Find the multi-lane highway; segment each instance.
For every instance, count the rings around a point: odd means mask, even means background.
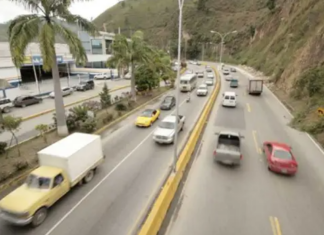
[[[324,230],[323,220],[324,216],[324,173],[323,169],[324,163],[323,151],[305,134],[290,128],[288,124],[292,117],[287,110],[266,87],[261,96],[250,96],[245,93],[247,82],[247,74],[238,72],[234,75],[239,78],[240,87],[236,90],[238,94],[238,106],[234,108],[222,108],[221,103],[221,96],[222,92],[235,89],[229,88],[229,83],[223,79],[221,91],[210,118],[205,132],[202,139],[201,149],[195,158],[184,186],[168,224],[164,224],[165,235],[213,235],[217,234],[228,235],[303,235],[307,234],[316,235],[322,235]],[[263,141],[269,140],[283,142],[292,146],[295,155],[299,164],[299,170],[295,176],[291,177],[282,176],[268,171],[263,153],[260,148]],[[243,158],[241,166],[237,167],[227,167],[213,162],[213,151],[216,145],[215,130],[225,130],[232,129],[239,130],[245,137],[242,142]]]
[[[161,186],[164,179],[171,168],[173,156],[173,145],[157,145],[152,138],[152,134],[158,124],[165,116],[175,112],[174,108],[170,111],[162,111],[159,121],[149,128],[138,128],[133,125],[138,113],[133,115],[102,135],[104,152],[107,157],[103,165],[98,169],[98,173],[91,183],[76,188],[51,209],[47,219],[41,226],[35,229],[19,228],[7,225],[4,221],[0,221],[0,234],[11,235],[91,235],[123,235],[132,234],[146,212],[155,195]],[[184,129],[179,136],[179,148],[184,145],[202,110],[209,97],[197,97],[193,92],[190,103],[186,102],[187,94],[181,93],[179,102],[181,115],[185,115],[186,119]],[[146,107],[158,108],[161,100]],[[198,79],[198,85],[202,83],[205,79]]]
[[[19,129],[16,134],[19,140],[22,141],[37,135],[39,133],[34,128],[39,124],[53,124],[53,112],[50,113],[24,121]],[[24,118],[49,110],[54,109],[54,100],[50,98],[45,98],[42,103],[29,106],[22,108],[17,107],[12,110],[8,115],[12,115],[16,117],[20,117]],[[64,97],[64,101],[65,105],[72,103],[97,95],[101,92],[104,85],[105,81],[96,81],[95,89],[83,92],[75,91],[72,95]],[[125,86],[130,84],[130,81],[126,80],[120,80],[112,81],[108,80],[107,83],[109,89]],[[0,136],[1,141],[6,141],[10,142],[11,134],[7,132],[2,132]],[[111,93],[113,99],[116,95],[120,96],[122,92],[129,90],[129,87],[124,89],[115,91]],[[99,97],[92,100],[96,100],[99,101]],[[74,106],[71,106],[66,108],[68,109]]]

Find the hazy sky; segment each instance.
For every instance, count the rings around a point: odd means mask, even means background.
[[[119,1],[117,0],[91,0],[93,1],[85,2],[78,2],[73,4],[70,9],[72,13],[80,15],[89,20],[90,20],[92,16],[94,18],[103,12],[110,7],[114,5]],[[31,13],[27,11],[21,6],[17,5],[17,4],[7,0],[0,0],[0,23],[2,23],[10,20],[21,14],[28,14]]]

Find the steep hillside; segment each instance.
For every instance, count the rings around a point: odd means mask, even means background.
[[[204,43],[205,54],[203,59],[216,59],[218,55],[219,37],[211,34],[209,30],[215,30],[223,33],[238,30],[237,34],[229,35],[225,41],[225,52],[224,59],[228,62],[248,65],[262,72],[269,77],[270,86],[276,93],[294,111],[296,118],[291,125],[307,131],[316,136],[319,141],[324,145],[324,117],[320,117],[316,112],[318,107],[324,107],[324,0],[185,0],[183,23],[184,27],[184,44],[187,52],[182,55],[188,58],[201,58]],[[146,38],[149,42],[163,48],[170,49],[171,53],[176,54],[176,49],[178,6],[176,0],[126,0],[116,5],[99,16],[95,21],[99,28],[117,32],[119,26],[122,33],[129,35],[136,30],[141,30],[145,32]]]

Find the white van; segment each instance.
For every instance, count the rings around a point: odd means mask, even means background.
[[[223,97],[222,106],[235,107],[236,107],[237,100],[236,99],[237,96],[235,92],[225,92],[224,94],[223,92]]]

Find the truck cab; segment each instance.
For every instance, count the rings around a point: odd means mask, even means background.
[[[62,169],[53,167],[42,166],[33,171],[27,178],[25,183],[17,189],[5,197],[0,203],[1,213],[1,217],[10,222],[17,225],[25,225],[31,223],[35,226],[37,226],[42,223],[46,216],[47,210],[45,209],[50,207],[70,190],[70,184],[67,175]]]

